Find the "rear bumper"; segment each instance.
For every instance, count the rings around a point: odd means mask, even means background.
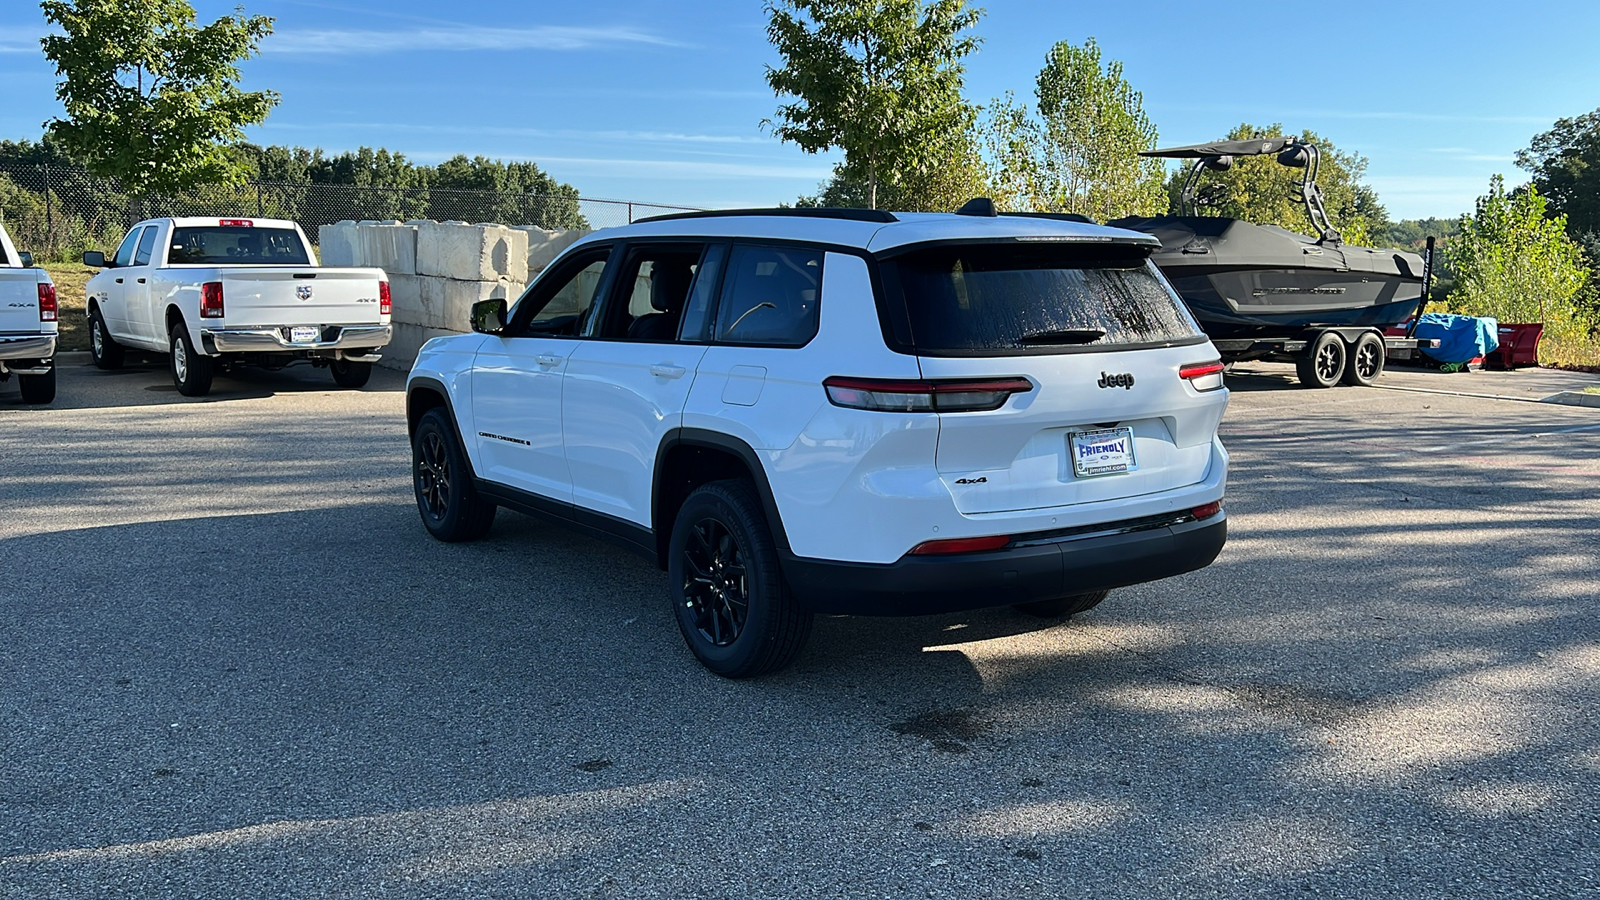
[[[303,351],[322,353],[331,351],[374,350],[389,343],[392,336],[392,326],[387,325],[371,326],[327,326],[322,329],[322,340],[311,342],[294,342],[287,339],[289,326],[233,329],[200,329],[203,352],[209,355],[232,353]],[[377,358],[375,354],[362,354],[359,358],[364,360],[370,355],[373,360]]]
[[[866,615],[919,615],[1000,606],[1054,598],[1148,582],[1203,568],[1214,560],[1226,541],[1226,513],[1208,519],[1134,530],[1087,534],[1064,539],[1029,542],[1000,551],[940,556],[908,556],[888,565],[830,561],[783,554],[783,571],[798,599],[814,612]]]
[[[58,335],[54,334],[36,334],[8,335],[0,334],[0,359],[46,360],[52,357],[56,351]]]

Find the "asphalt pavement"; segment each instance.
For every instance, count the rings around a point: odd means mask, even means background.
[[[436,897],[1576,897],[1600,894],[1600,410],[1528,401],[1600,382],[1600,377],[1549,373],[1386,373],[1377,389],[1301,390],[1283,365],[1237,367],[1223,436],[1232,454],[1229,542],[1216,564],[1193,574],[1114,592],[1100,608],[1062,624],[1003,610],[911,619],[823,618],[794,668],[756,682],[724,682],[696,665],[670,619],[663,574],[627,552],[506,512],[483,542],[446,546],[425,535],[410,496],[401,375],[380,370],[364,391],[336,390],[324,370],[224,375],[204,401],[180,397],[158,364],[102,373],[67,353],[56,404],[25,408],[11,383],[0,385],[0,898]]]

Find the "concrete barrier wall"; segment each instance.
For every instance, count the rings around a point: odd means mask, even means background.
[[[435,336],[470,331],[470,307],[480,300],[498,298],[514,301],[532,278],[536,277],[557,255],[586,234],[587,230],[551,231],[534,227],[419,220],[407,222],[347,221],[321,226],[318,235],[323,266],[369,266],[383,269],[390,276],[394,338],[384,351],[381,365],[408,370],[421,346]]]

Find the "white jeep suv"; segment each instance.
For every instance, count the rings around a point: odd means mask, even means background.
[[[1189,572],[1209,564],[1224,546],[1226,454],[1216,432],[1228,400],[1218,354],[1148,257],[1156,239],[1057,215],[997,215],[985,200],[952,215],[810,208],[669,215],[595,233],[570,247],[508,309],[503,299],[473,306],[473,334],[432,339],[422,350],[408,378],[408,408],[416,497],[424,526],[441,541],[472,540],[486,534],[498,506],[556,520],[639,551],[666,570],[676,619],[691,649],[710,670],[728,677],[749,677],[786,666],[808,637],[812,613],[919,614],[1012,604],[1035,615],[1068,616],[1099,604],[1109,589]]]

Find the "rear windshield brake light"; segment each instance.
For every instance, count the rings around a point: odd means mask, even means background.
[[[57,321],[58,315],[57,293],[53,283],[39,283],[37,289],[39,316],[41,322]]]
[[[924,380],[879,379],[832,376],[823,382],[831,403],[841,407],[874,411],[901,412],[957,412],[994,410],[1003,405],[1012,394],[1031,392],[1034,386],[1027,378],[1012,377]]]
[[[1179,372],[1180,378],[1189,382],[1197,391],[1208,391],[1220,389],[1224,386],[1224,363],[1215,360],[1202,363],[1187,364],[1180,367]]]
[[[221,226],[244,227],[253,227],[253,221],[246,219],[220,219],[218,223]]]

